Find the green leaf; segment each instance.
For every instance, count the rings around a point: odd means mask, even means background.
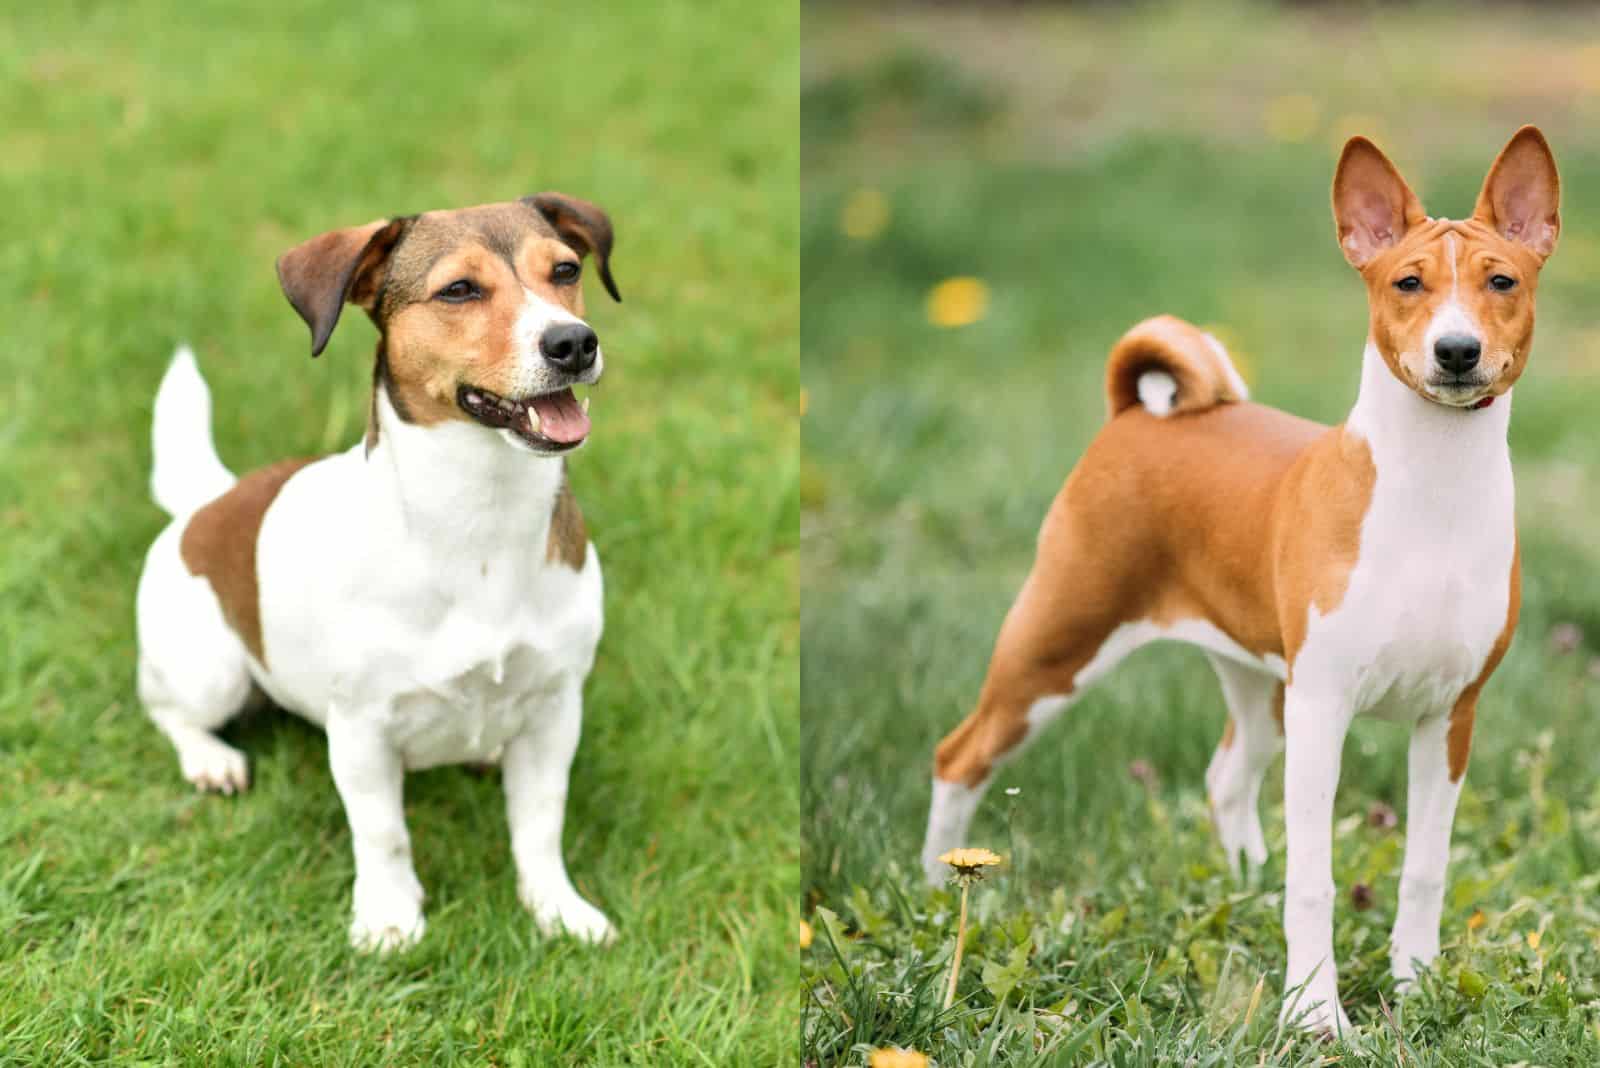
[[[847,963],[854,948],[853,942],[846,936],[844,927],[836,913],[824,906],[818,905],[815,910],[815,914],[821,922],[836,954],[842,963]]]
[[[1028,937],[1012,949],[1003,965],[993,960],[986,961],[982,969],[981,980],[984,986],[995,999],[997,1004],[1003,1004],[1008,996],[1021,982],[1027,973],[1028,960],[1033,947],[1032,940]]]
[[[1458,975],[1457,989],[1461,994],[1475,1005],[1481,1001],[1487,992],[1488,988],[1488,981],[1486,977],[1477,971],[1467,968],[1462,968]]]
[[[1128,906],[1120,905],[1103,915],[1098,923],[1096,929],[1099,936],[1106,941],[1115,937],[1122,929],[1128,916]]]

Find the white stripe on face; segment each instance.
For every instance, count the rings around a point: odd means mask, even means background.
[[[563,308],[544,299],[524,286],[524,303],[513,326],[512,337],[516,361],[515,381],[518,387],[514,395],[545,392],[559,385],[555,374],[542,355],[540,343],[545,331],[553,325],[564,323],[583,323],[581,319]],[[603,350],[597,350],[594,367],[583,375],[583,382],[597,381],[603,369]]]
[[[1424,356],[1430,362],[1434,360],[1434,345],[1440,338],[1451,335],[1463,334],[1476,338],[1482,343],[1482,335],[1478,326],[1459,299],[1459,259],[1460,251],[1455,234],[1448,234],[1444,237],[1451,274],[1451,286],[1448,298],[1435,312],[1424,335],[1423,344]]]

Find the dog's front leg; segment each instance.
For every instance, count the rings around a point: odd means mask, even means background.
[[[422,936],[425,926],[421,908],[423,892],[413,868],[402,800],[404,769],[400,754],[393,749],[376,725],[357,714],[333,711],[327,722],[330,764],[352,833],[355,873],[350,941],[358,949],[384,952],[411,945]]]
[[[566,872],[562,852],[562,834],[570,768],[579,740],[582,712],[581,679],[563,688],[537,720],[507,744],[501,762],[520,898],[544,935],[556,935],[565,932],[590,942],[611,941],[614,932],[607,918],[578,894]]]
[[[1417,970],[1429,966],[1439,953],[1439,934],[1450,834],[1462,782],[1450,780],[1448,750],[1451,715],[1439,713],[1417,724],[1409,744],[1406,849],[1400,884],[1398,908],[1391,939],[1391,971],[1403,992],[1413,984]]]
[[[1337,695],[1312,695],[1291,684],[1285,699],[1285,812],[1287,828],[1287,864],[1284,903],[1284,924],[1288,954],[1282,1017],[1310,1030],[1337,1032],[1351,1028],[1338,999],[1337,972],[1332,943],[1335,890],[1332,875],[1332,819],[1343,745],[1352,717],[1348,702]]]

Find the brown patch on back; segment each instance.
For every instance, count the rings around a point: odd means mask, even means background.
[[[1120,623],[1144,620],[1166,624],[1185,619],[1206,619],[1256,656],[1285,653],[1275,594],[1276,560],[1262,549],[1262,527],[1273,520],[1282,483],[1305,454],[1341,433],[1258,404],[1236,403],[1160,419],[1137,405],[1117,416],[1096,437],[1058,495],[1042,527],[1034,566],[1003,625],[975,711],[940,744],[935,759],[937,777],[974,786],[986,779],[995,761],[1027,736],[1027,711],[1040,696],[1073,693],[1074,680]]]
[[[588,539],[584,517],[569,484],[564,478],[554,506],[546,547],[546,560],[551,563],[561,562],[576,571],[581,570],[586,560]]]
[[[1490,652],[1478,677],[1460,695],[1451,710],[1447,735],[1447,754],[1450,782],[1458,782],[1464,774],[1469,756],[1477,699],[1489,677],[1499,664],[1511,642],[1519,616],[1521,591],[1520,568],[1520,550],[1515,548],[1510,576],[1506,624]]]
[[[315,458],[298,458],[279,461],[244,476],[228,491],[198,510],[184,529],[180,543],[180,555],[190,573],[207,579],[218,599],[227,622],[259,663],[266,665],[261,632],[256,556],[258,533],[265,513],[288,479]]]

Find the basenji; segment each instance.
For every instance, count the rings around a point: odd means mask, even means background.
[[[595,333],[583,319],[582,260],[592,254],[603,285],[619,300],[609,267],[614,235],[607,215],[586,201],[549,192],[507,203],[388,219],[322,234],[285,253],[276,264],[283,291],[311,330],[313,357],[324,349],[347,302],[365,309],[379,331],[366,437],[344,453],[314,460],[286,460],[235,479],[218,458],[211,439],[209,393],[188,350],[181,349],[161,382],[154,408],[152,494],[173,519],[149,549],[137,596],[139,696],[175,748],[183,775],[200,789],[234,793],[248,786],[246,759],[214,734],[258,691],[326,730],[330,767],[354,837],[353,940],[357,948],[387,950],[414,943],[426,926],[401,800],[404,771],[455,762],[500,761],[520,897],[542,931],[604,941],[612,926],[572,887],[560,844],[570,765],[579,741],[582,691],[602,629],[602,571],[565,474],[565,456],[585,442],[592,424],[571,387],[598,382],[605,362]]]
[[[1367,138],[1351,138],[1340,157],[1331,191],[1339,248],[1367,285],[1369,320],[1358,397],[1344,424],[1329,428],[1253,403],[1222,344],[1188,323],[1166,316],[1137,324],[1111,351],[1106,378],[1110,416],[1055,499],[1040,532],[1035,563],[1002,626],[975,709],[938,747],[923,859],[930,881],[940,878],[939,853],[960,844],[993,772],[1133,649],[1157,639],[1177,639],[1204,648],[1221,684],[1230,717],[1205,777],[1215,823],[1231,865],[1267,858],[1256,802],[1265,769],[1285,747],[1286,879],[1283,916],[1288,948],[1284,1015],[1320,1031],[1349,1026],[1338,998],[1333,944],[1332,813],[1343,742],[1354,715],[1369,712],[1410,726],[1407,844],[1391,946],[1392,974],[1405,986],[1437,956],[1449,836],[1481,690],[1510,643],[1519,608],[1519,570],[1507,435],[1512,389],[1529,360],[1538,274],[1559,235],[1558,174],[1541,132],[1524,126],[1493,162],[1470,220],[1430,218],[1391,162]]]

